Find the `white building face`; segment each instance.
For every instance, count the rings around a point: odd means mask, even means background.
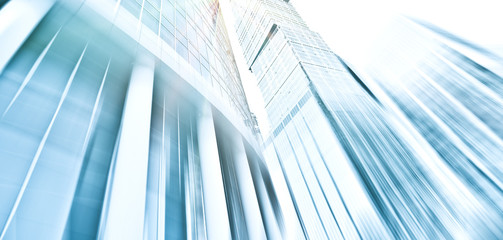
[[[499,238],[503,237],[502,184],[503,176],[499,162],[502,156],[501,125],[503,107],[500,103],[502,82],[501,78],[472,64],[462,74],[473,75],[461,80],[453,71],[469,61],[461,56],[448,56],[442,45],[409,28],[403,28],[415,34],[399,31],[382,42],[384,46],[377,46],[371,74],[362,78],[327,47],[318,33],[310,31],[290,3],[279,0],[232,0],[236,31],[248,65],[257,78],[273,131],[265,142],[265,155],[278,192],[291,197],[291,201],[280,201],[286,217],[285,229],[296,237],[315,239],[408,239]],[[405,75],[403,66],[409,63],[408,67],[419,66],[424,70]],[[427,41],[433,41],[429,46],[420,45]],[[439,51],[428,52],[434,45]],[[424,54],[438,55],[432,59]]]
[[[73,1],[36,0],[0,1],[0,239],[262,239],[277,230],[274,194],[266,192],[269,185],[267,169],[257,167],[262,160],[251,117],[217,1],[145,0],[97,0]]]

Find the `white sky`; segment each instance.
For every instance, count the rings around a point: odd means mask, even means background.
[[[313,31],[318,31],[333,51],[354,65],[363,63],[369,51],[369,46],[389,19],[398,14],[402,14],[429,22],[465,39],[495,51],[503,57],[503,0],[343,0],[291,0],[291,2]],[[228,0],[221,0],[221,5],[238,66],[251,110],[256,114],[259,121],[259,126],[263,135],[268,135],[269,127],[262,98],[254,76],[249,72],[244,60],[233,26],[234,20],[230,10]]]
[[[486,47],[494,47],[503,50],[503,0],[497,0],[381,0],[377,1],[373,0],[291,0],[291,2],[307,23],[312,30],[319,32],[335,53],[357,65],[366,55],[367,48],[384,24],[393,16],[401,14],[427,21],[463,38]]]

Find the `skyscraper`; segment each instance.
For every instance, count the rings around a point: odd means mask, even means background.
[[[194,239],[265,238],[263,215],[274,214],[263,177],[268,175],[251,159],[261,159],[255,134],[257,130],[247,104],[221,14],[218,1],[160,0],[87,0],[83,1],[29,0],[1,1],[0,23],[0,239]]]
[[[503,194],[503,170],[501,166],[501,158],[503,154],[503,135],[502,122],[503,97],[502,58],[481,47],[469,42],[426,22],[401,17],[394,19],[373,46],[373,54],[369,57],[367,69],[369,76],[369,83],[373,83],[372,89],[381,91],[382,99],[386,98],[389,108],[394,110],[404,120],[423,142],[422,147],[432,152],[431,158],[439,158],[476,197],[487,212],[481,210],[480,214],[492,219],[491,223],[486,226],[479,226],[480,230],[501,225]],[[491,237],[501,237],[501,232],[495,231],[496,235]]]
[[[501,192],[494,181],[502,176],[496,168],[491,169],[493,177],[480,181],[491,193],[482,194],[467,181],[471,175],[458,174],[464,169],[464,165],[444,161],[444,152],[436,152],[424,144],[424,137],[435,137],[438,126],[422,130],[419,134],[409,128],[408,122],[397,116],[348,65],[331,51],[319,35],[309,29],[288,1],[274,0],[232,0],[237,34],[250,70],[255,74],[266,105],[266,109],[273,131],[265,143],[265,156],[271,171],[275,176],[275,186],[278,192],[285,192],[293,201],[280,201],[287,218],[285,225],[288,233],[300,237],[319,239],[395,238],[404,239],[496,238],[503,235],[500,225],[503,221],[503,216],[498,205]],[[389,48],[377,55],[383,59],[414,61],[421,53],[414,55],[390,43]],[[493,151],[502,151],[493,144],[498,144],[495,133],[486,133],[478,138],[490,136],[491,140],[478,142],[477,138],[469,138],[473,144],[481,144],[479,150],[489,150],[485,145],[494,146]],[[375,70],[393,75],[404,69],[386,65],[392,63],[376,60]],[[401,91],[386,79],[388,75],[379,74],[379,83],[386,86],[389,92]],[[495,105],[495,113],[487,116],[495,129],[499,127],[493,120],[502,118],[497,116],[502,108]],[[450,139],[446,142],[431,143],[435,148],[454,149],[444,145],[460,140]],[[425,124],[436,119],[425,115],[429,120],[417,119],[417,125]],[[470,89],[453,90],[461,95]],[[474,174],[478,167],[470,167],[466,169]],[[412,47],[407,50],[420,52],[425,50]],[[448,111],[457,106],[442,106]],[[421,42],[420,38],[410,36],[416,42]],[[402,108],[409,108],[408,103],[403,103]],[[399,47],[408,45],[404,40]],[[502,156],[496,153],[491,157]]]

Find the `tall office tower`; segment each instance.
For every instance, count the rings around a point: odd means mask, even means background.
[[[440,159],[450,169],[463,185],[476,196],[484,210],[479,213],[490,220],[489,225],[473,223],[479,230],[501,229],[503,210],[503,167],[502,163],[503,151],[503,71],[503,58],[428,23],[401,17],[394,20],[375,43],[373,54],[369,59],[367,69],[372,81],[388,101],[390,108],[395,110],[423,142],[422,146],[431,152],[430,158]],[[497,235],[487,235],[492,238],[502,238],[501,231],[494,231]]]
[[[500,211],[494,208],[498,198],[489,199],[482,196],[467,183],[468,179],[459,176],[457,171],[464,168],[459,161],[451,163],[460,164],[456,170],[442,159],[441,153],[435,154],[422,146],[423,142],[397,117],[381,101],[339,57],[331,51],[319,35],[309,29],[288,1],[276,0],[232,0],[237,35],[250,70],[255,74],[265,102],[267,112],[273,131],[265,142],[265,153],[279,198],[285,217],[285,232],[300,238],[319,239],[391,239],[410,239],[493,238],[502,236],[501,224],[503,219]],[[438,142],[436,147],[450,149],[445,142]],[[390,69],[383,64],[375,68],[385,72]],[[435,129],[426,129],[422,134],[436,134]],[[485,185],[496,184],[493,178],[487,178]],[[473,139],[461,140],[458,136],[457,141],[477,141]],[[473,163],[473,171],[477,170],[477,163]],[[471,151],[472,155],[476,153],[466,147],[462,150]],[[498,194],[496,189],[492,187],[492,194]],[[382,78],[383,85],[387,78]]]
[[[268,193],[268,176],[257,160],[261,157],[253,130],[257,130],[248,108],[217,1],[161,0],[12,0],[1,4],[0,17],[0,239],[231,239],[264,239],[271,231],[266,216],[274,216],[274,193]]]

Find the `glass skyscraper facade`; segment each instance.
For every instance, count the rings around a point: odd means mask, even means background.
[[[267,114],[273,130],[264,143],[264,153],[278,193],[285,220],[286,238],[331,239],[459,239],[494,239],[503,236],[501,207],[501,180],[503,176],[499,171],[498,159],[502,157],[499,131],[501,119],[500,88],[502,83],[501,78],[441,44],[432,40],[423,32],[413,34],[398,31],[382,42],[376,55],[369,75],[356,71],[330,50],[319,34],[310,31],[288,0],[232,0],[237,35],[250,70],[255,74],[264,99]],[[413,66],[419,66],[422,71],[413,71]]]
[[[248,107],[220,11],[219,1],[161,0],[90,0],[80,1],[30,0],[1,1],[0,25],[0,239],[221,239],[240,238],[264,239],[269,223],[264,216],[274,216],[274,193],[267,191],[269,184],[267,170],[259,166],[262,156],[256,136],[257,129]]]
[[[423,148],[429,151],[429,158],[436,159],[446,165],[455,177],[475,196],[480,207],[477,214],[487,220],[482,223],[476,221],[469,223],[482,233],[487,233],[487,238],[501,238],[503,192],[501,160],[503,155],[502,127],[503,91],[503,79],[501,74],[503,58],[483,48],[459,38],[433,25],[418,20],[398,18],[393,20],[380,39],[376,40],[373,53],[368,63],[369,82],[386,100],[388,108],[400,115],[423,142]]]

